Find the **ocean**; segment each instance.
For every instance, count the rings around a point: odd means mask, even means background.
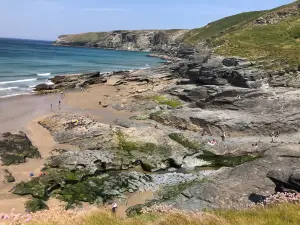
[[[134,52],[86,48],[82,48],[58,46],[53,46],[51,41],[47,41],[25,40],[0,38],[0,98],[3,97],[13,96],[31,93],[35,85],[42,83],[49,83],[48,79],[57,75],[63,75],[97,71],[104,72],[109,72],[123,70],[146,68],[157,65],[164,60],[145,56],[149,53],[141,52]]]

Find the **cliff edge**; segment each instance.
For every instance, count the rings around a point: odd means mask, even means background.
[[[78,34],[68,35],[61,35],[53,44],[57,45],[76,46],[114,49],[134,51],[156,51],[163,52],[171,50],[177,47],[179,43],[183,41],[184,36],[189,30],[173,29],[175,30],[135,30],[131,31],[127,30],[119,30],[108,32],[94,32]]]

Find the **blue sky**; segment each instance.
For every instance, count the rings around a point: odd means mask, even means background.
[[[57,36],[62,34],[79,33],[93,31],[108,31],[118,29],[158,29],[181,28],[191,28],[200,27],[220,18],[246,11],[267,9],[293,2],[292,0],[190,0],[90,0],[0,0],[0,37],[9,37],[48,40],[55,40]]]

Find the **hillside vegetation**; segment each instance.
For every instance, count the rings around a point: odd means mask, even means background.
[[[276,60],[279,64],[276,66],[296,66],[300,65],[300,11],[299,7],[300,1],[296,1],[296,2],[273,9],[264,11],[259,11],[243,13],[221,19],[202,28],[192,30],[186,33],[184,40],[185,43],[192,44],[196,44],[204,41],[214,47],[217,54],[228,56],[238,56],[245,57],[251,60]]]
[[[247,12],[227,17],[211,23],[209,24],[204,27],[191,30],[185,35],[184,42],[188,43],[189,44],[196,44],[200,41],[204,40],[208,40],[212,38],[215,38],[227,32],[231,32],[240,28],[248,22],[264,14],[265,11],[255,11],[253,12]]]

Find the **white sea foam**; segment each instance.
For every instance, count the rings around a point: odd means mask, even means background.
[[[5,98],[17,96],[24,95],[29,95],[30,93],[21,92],[19,93],[13,94],[2,96],[0,96],[0,98]]]
[[[49,81],[46,82],[47,85],[53,85],[54,83],[53,82],[49,80]]]
[[[36,81],[37,79],[38,78],[34,78],[30,79],[25,79],[12,81],[8,81],[0,82],[0,86],[2,84],[5,84],[18,83],[25,82]]]
[[[0,88],[0,91],[10,90],[14,89],[18,89],[20,87],[7,87],[5,88]]]
[[[50,73],[38,73],[37,76],[50,76],[52,74]]]

